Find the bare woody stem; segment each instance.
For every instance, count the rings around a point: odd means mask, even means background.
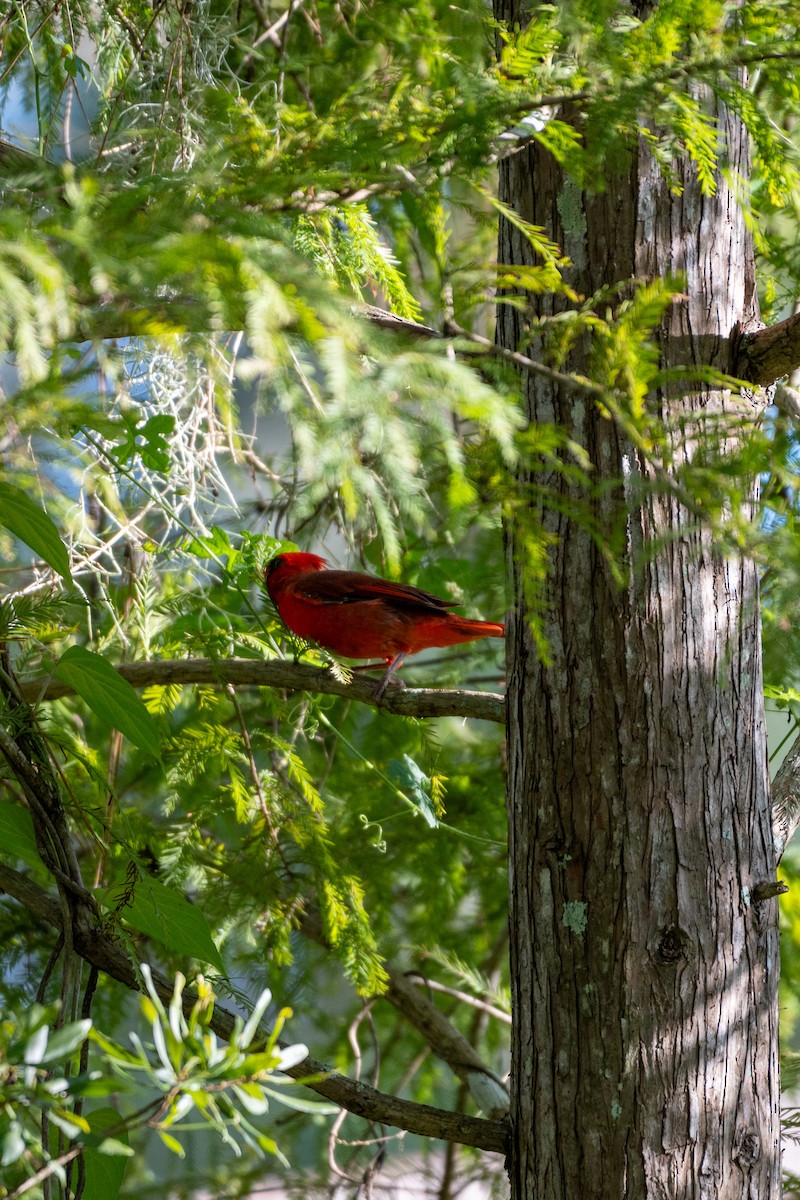
[[[115,670],[135,688],[162,685],[228,684],[241,687],[267,687],[292,691],[309,691],[338,696],[375,706],[374,682],[356,676],[349,683],[336,678],[331,670],[282,660],[260,661],[233,658],[224,660],[198,659],[148,661],[118,665]],[[504,698],[496,694],[467,690],[429,689],[391,687],[380,701],[380,710],[399,715],[414,717],[433,717],[454,716],[476,718],[504,724]],[[20,694],[29,703],[55,699],[72,693],[72,689],[59,681],[44,677],[20,681]]]

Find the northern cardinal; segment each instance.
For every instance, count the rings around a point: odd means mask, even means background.
[[[407,655],[432,647],[441,647],[488,637],[504,637],[504,624],[464,618],[446,610],[455,605],[415,587],[359,572],[329,569],[326,559],[311,553],[285,553],[277,556],[268,564],[265,578],[268,592],[282,619],[292,632],[346,658],[381,658],[388,666],[376,692],[379,700],[393,675]]]

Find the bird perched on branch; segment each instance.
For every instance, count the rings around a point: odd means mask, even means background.
[[[330,569],[325,559],[311,553],[283,553],[268,563],[265,574],[267,590],[282,619],[293,633],[347,658],[379,658],[388,666],[376,692],[376,698],[381,699],[393,675],[407,656],[432,647],[442,647],[488,637],[504,637],[504,624],[464,618],[446,610],[456,605],[420,589],[360,572]]]

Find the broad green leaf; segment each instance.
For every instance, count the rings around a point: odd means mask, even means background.
[[[41,861],[37,849],[32,820],[28,811],[20,805],[0,799],[0,856],[9,859],[19,858],[32,867],[41,866]]]
[[[97,1134],[97,1145],[87,1145],[84,1151],[85,1171],[85,1182],[82,1200],[115,1200],[121,1188],[127,1164],[126,1157],[133,1153],[128,1146],[127,1130],[120,1127],[121,1115],[111,1106],[94,1109],[88,1116],[93,1136]],[[101,1137],[108,1129],[115,1129],[113,1138]]]
[[[220,557],[230,553],[233,548],[229,534],[219,526],[212,526],[211,534],[207,536],[197,536],[185,542],[183,548],[186,552],[199,557]]]
[[[140,455],[143,462],[150,469],[163,472],[168,471],[170,465],[169,448],[166,438],[173,433],[176,422],[173,416],[166,414],[157,414],[140,423],[130,414],[125,414],[122,419],[125,426],[125,435],[118,447],[117,456],[120,462],[126,462]],[[144,440],[144,445],[140,445],[140,440]]]
[[[210,929],[200,909],[190,903],[178,892],[146,875],[140,873],[132,894],[131,902],[120,909],[124,918],[139,931],[155,938],[173,952],[208,962],[222,972],[223,963],[212,939]],[[101,901],[106,908],[117,909],[121,898],[129,891],[129,885],[120,883],[107,891]]]
[[[0,483],[0,523],[38,555],[67,582],[71,582],[69,558],[56,526],[44,510],[29,498],[25,491],[5,483]]]
[[[439,823],[429,791],[430,787],[430,779],[408,754],[404,754],[401,760],[391,760],[388,767],[388,777],[401,788],[431,828],[437,828]]]
[[[56,677],[73,688],[95,714],[112,727],[120,731],[127,739],[154,758],[160,758],[160,741],[157,727],[142,701],[130,684],[119,675],[105,658],[81,646],[71,646],[61,657],[54,670]]]

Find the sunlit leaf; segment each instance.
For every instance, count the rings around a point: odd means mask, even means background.
[[[155,758],[160,757],[160,740],[157,727],[140,698],[128,682],[119,675],[107,659],[81,646],[71,646],[60,658],[54,669],[54,674],[77,692],[93,712],[110,726],[117,729],[134,744]]]
[[[71,582],[69,556],[56,526],[47,513],[20,489],[9,484],[0,482],[0,523],[37,554],[67,582]]]

